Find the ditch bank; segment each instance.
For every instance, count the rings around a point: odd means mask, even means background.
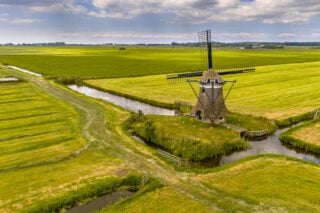
[[[262,134],[263,138],[253,139],[251,137],[251,141],[247,141],[247,145],[241,145],[240,147],[226,146],[223,152],[214,152],[209,158],[205,157],[196,157],[191,160],[180,156],[161,145],[153,143],[153,148],[157,149],[159,154],[166,157],[181,166],[194,167],[210,167],[219,166],[237,161],[244,158],[255,155],[268,154],[274,154],[285,155],[315,163],[320,164],[319,156],[313,154],[308,151],[291,146],[280,142],[280,134],[290,129],[285,126],[292,126],[292,124],[296,124],[302,121],[313,119],[314,114],[313,112],[291,118],[281,124],[276,122],[277,125],[282,127],[284,129],[278,130],[274,129],[266,133],[266,130],[258,131],[250,130],[250,128],[246,128],[254,136]],[[92,88],[87,86],[69,85],[68,87],[73,90],[91,97],[107,101],[133,112],[141,112],[145,114],[156,115],[176,115],[176,111],[153,106],[148,104],[122,97]],[[136,134],[148,145],[151,145],[149,138],[142,139],[143,135]],[[238,122],[238,118],[236,117],[231,119]],[[239,120],[239,124],[243,125],[243,121]],[[187,146],[189,141],[184,141]],[[208,151],[208,150],[204,148],[202,149]],[[198,159],[195,162],[194,159]]]
[[[148,179],[146,180],[141,176],[132,174],[122,179],[120,178],[108,178],[103,180],[99,180],[91,182],[84,186],[76,190],[70,191],[61,196],[48,199],[41,202],[24,210],[24,212],[32,213],[37,212],[63,212],[67,211],[72,212],[89,212],[101,209],[118,201],[133,195],[141,189],[148,181]]]
[[[154,106],[138,101],[129,99],[129,98],[124,97],[116,95],[106,92],[97,90],[97,89],[84,86],[72,85],[68,85],[67,87],[75,91],[90,97],[103,100],[114,104],[123,108],[127,110],[132,111],[137,113],[142,112],[145,114],[170,115],[171,116],[178,114],[175,110],[171,110]]]
[[[316,113],[314,117],[315,119],[316,120],[307,122],[302,125],[296,126],[285,132],[280,135],[280,139],[282,143],[289,145],[298,149],[303,150],[307,152],[311,152],[317,155],[320,155],[320,145],[319,145],[316,143],[312,143],[308,142],[302,138],[297,138],[292,135],[292,133],[293,133],[300,130],[304,128],[309,128],[313,126],[314,125],[319,125],[320,121],[316,115]],[[309,130],[308,132],[313,132]]]
[[[164,108],[181,112],[190,111],[192,107],[192,105],[188,103],[184,102],[180,102],[178,101],[174,103],[166,103],[148,99],[124,93],[119,92],[114,90],[110,90],[105,88],[102,88],[98,86],[92,85],[82,80],[81,85],[101,91],[118,96],[133,100],[148,104],[157,107]]]

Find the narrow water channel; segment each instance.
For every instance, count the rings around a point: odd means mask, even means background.
[[[266,139],[259,141],[249,141],[250,147],[243,151],[235,152],[228,156],[224,156],[220,159],[210,160],[205,162],[190,164],[191,166],[193,165],[203,167],[214,167],[223,165],[231,163],[242,159],[251,156],[262,154],[275,154],[284,155],[315,163],[320,165],[320,156],[316,156],[310,153],[305,152],[301,150],[282,144],[279,138],[281,133],[287,131],[289,128],[281,130],[277,130],[272,136],[268,136]],[[69,88],[73,90],[91,97],[104,100],[112,103],[128,110],[136,112],[140,110],[145,114],[170,115],[175,115],[175,111],[153,106],[144,103],[104,92],[88,87],[84,86],[70,85]],[[160,147],[156,147],[161,153],[165,153],[166,151],[161,149]],[[168,156],[172,155],[169,152]],[[145,144],[149,145],[148,143]]]
[[[122,199],[125,199],[134,195],[134,192],[132,192],[124,190],[125,191],[119,191],[113,192],[109,194],[102,196],[88,203],[78,206],[72,208],[67,211],[67,213],[86,213],[99,210],[106,207],[116,203],[117,202]]]
[[[320,156],[317,156],[299,149],[282,144],[280,140],[280,134],[288,130],[289,128],[281,130],[278,130],[272,135],[263,140],[259,141],[249,141],[250,146],[251,147],[243,151],[237,152],[232,153],[231,155],[222,157],[218,165],[223,165],[237,161],[242,159],[246,157],[262,154],[275,154],[284,155],[311,162],[315,163],[320,165]]]
[[[94,98],[101,99],[114,104],[123,108],[130,111],[137,112],[141,111],[145,114],[164,115],[168,115],[172,116],[175,115],[175,111],[154,106],[137,101],[115,95],[92,88],[86,86],[70,85],[68,87],[73,90],[83,94]]]

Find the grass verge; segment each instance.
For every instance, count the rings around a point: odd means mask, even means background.
[[[31,213],[36,213],[57,212],[68,209],[80,204],[89,202],[94,199],[98,197],[115,191],[120,189],[123,190],[132,190],[136,191],[142,183],[142,177],[137,175],[132,174],[122,179],[120,178],[107,178],[102,180],[94,181],[88,184],[83,187],[73,191],[68,192],[62,196],[54,198],[51,198],[24,210],[24,212]]]
[[[230,153],[234,151],[245,149],[248,145],[244,140],[240,139],[239,134],[231,130],[229,130],[221,126],[217,126],[213,128],[208,124],[205,124],[192,118],[184,116],[143,116],[135,115],[127,122],[130,128],[132,128],[133,132],[145,140],[161,147],[175,155],[184,159],[194,161],[200,161],[208,159],[217,158],[222,155]]]
[[[306,163],[282,156],[272,156],[268,155],[249,159],[240,163],[236,163],[232,165],[207,174],[195,176],[195,179],[204,183],[207,187],[217,191],[226,196],[230,195],[239,200],[252,204],[257,204],[256,211],[272,211],[279,212],[279,211],[310,212],[317,211],[320,206],[319,200],[320,190],[320,186],[318,183],[320,180],[320,168],[314,164]]]
[[[281,142],[285,143],[306,151],[310,151],[316,154],[320,154],[320,122],[319,120],[315,120],[307,123],[303,125],[295,127],[281,134],[280,137]]]

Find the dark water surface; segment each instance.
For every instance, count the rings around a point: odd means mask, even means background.
[[[133,195],[134,193],[135,192],[125,191],[117,191],[100,197],[88,203],[78,206],[74,207],[67,211],[69,213],[87,213],[92,211],[96,211],[100,209],[104,208],[115,203],[121,199],[125,199]]]
[[[238,152],[234,152],[232,155],[222,157],[218,165],[222,165],[230,163],[237,161],[246,157],[262,154],[275,154],[284,155],[311,162],[318,164],[320,164],[320,156],[317,156],[311,153],[306,152],[302,150],[282,144],[279,138],[281,133],[282,133],[288,130],[289,129],[285,129],[281,130],[277,130],[272,136],[268,136],[266,139],[259,141],[251,141],[249,142],[250,146],[251,147],[243,151]]]
[[[85,86],[69,85],[68,87],[73,90],[83,94],[94,98],[101,99],[114,104],[130,111],[137,112],[141,111],[145,114],[164,115],[175,115],[175,111],[154,106],[144,103],[115,95],[92,88]]]
[[[247,157],[262,154],[275,154],[284,155],[315,163],[320,165],[320,156],[316,156],[310,153],[282,144],[279,138],[280,134],[288,130],[290,128],[279,130],[275,132],[272,136],[268,136],[266,139],[258,141],[249,141],[250,147],[243,151],[235,152],[230,155],[221,157],[221,159],[209,160],[205,162],[197,163],[189,163],[191,167],[194,166],[210,167],[214,167],[223,165],[237,161]],[[136,112],[140,110],[145,114],[168,115],[175,115],[174,110],[170,110],[154,106],[137,101],[104,92],[85,86],[69,85],[68,87],[73,90],[91,97],[104,100],[112,103],[126,109]],[[159,147],[156,148],[161,151],[162,154],[167,152]],[[169,152],[167,156],[171,155]]]
[[[157,149],[159,153],[184,166],[193,167],[203,167],[207,168],[220,166],[241,160],[242,159],[251,156],[262,154],[276,154],[288,156],[299,159],[315,163],[320,165],[320,157],[304,151],[282,144],[279,138],[280,134],[288,130],[289,128],[281,130],[277,130],[273,135],[258,141],[249,141],[250,147],[243,151],[235,152],[230,155],[221,157],[220,159],[215,159],[202,162],[186,162],[175,156],[174,156],[160,147],[149,143],[144,142],[140,137],[133,136],[134,139],[140,142]],[[104,92],[85,86],[69,85],[68,87],[73,90],[91,97],[104,100],[112,103],[125,109],[136,112],[140,110],[145,114],[168,115],[175,115],[174,110],[170,110],[154,106],[137,101]],[[107,195],[102,196],[93,201],[83,205],[72,208],[67,212],[72,213],[85,213],[101,209],[107,206],[115,203],[121,199],[132,196],[135,192],[125,191],[118,191]]]

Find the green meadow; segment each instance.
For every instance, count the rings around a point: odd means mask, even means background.
[[[237,163],[210,171],[204,174],[200,174],[189,177],[190,181],[194,181],[198,183],[198,187],[202,186],[206,187],[205,191],[209,194],[208,200],[203,200],[196,196],[192,197],[178,190],[167,187],[159,188],[147,193],[142,194],[127,200],[119,202],[115,205],[104,209],[100,212],[142,212],[228,212],[317,212],[320,206],[319,199],[320,188],[319,184],[320,170],[318,166],[297,161],[279,156],[262,156],[249,159]]]
[[[17,66],[52,77],[77,78],[106,78],[139,76],[171,73],[180,72],[187,72],[206,69],[201,59],[201,50],[196,48],[146,47],[129,47],[125,50],[121,51],[116,47],[0,47],[0,62]],[[268,65],[296,63],[320,61],[320,50],[291,49],[275,50],[246,50],[224,49],[218,49],[214,51],[214,62],[216,67],[227,67],[246,64],[261,66]]]
[[[319,197],[320,170],[318,165],[282,156],[265,155],[251,157],[222,167],[207,169],[178,169],[170,164],[154,149],[132,138],[128,128],[181,157],[199,160],[224,154],[239,149],[246,148],[246,143],[237,133],[222,127],[212,127],[185,117],[146,116],[142,119],[134,119],[131,113],[112,104],[90,98],[70,90],[63,85],[52,81],[51,77],[88,79],[83,83],[103,90],[132,97],[149,102],[172,105],[178,100],[194,104],[196,99],[186,82],[167,82],[166,73],[193,71],[201,68],[199,49],[193,48],[153,48],[129,47],[124,51],[109,47],[0,47],[0,62],[17,66],[44,74],[45,78],[31,76],[0,66],[0,76],[11,75],[23,80],[15,83],[0,83],[0,212],[64,212],[70,207],[88,202],[113,191],[124,189],[138,189],[135,195],[127,199],[121,199],[115,204],[104,208],[101,212],[315,212],[320,208]],[[269,50],[215,50],[215,59],[220,67],[235,64],[259,64],[255,73],[224,76],[227,80],[238,80],[227,102],[227,106],[233,113],[227,118],[230,123],[255,131],[265,129],[273,132],[276,126],[267,120],[282,121],[317,109],[320,105],[320,51],[299,49]],[[292,129],[285,134],[308,145],[300,148],[307,149],[319,145],[319,120]],[[206,150],[198,156],[192,148]]]
[[[306,164],[284,157],[262,157],[240,163],[233,166],[210,173],[202,175],[196,176],[195,179],[202,182],[209,188],[217,191],[226,195],[232,196],[244,202],[258,205],[254,211],[283,212],[316,212],[320,208],[319,204],[320,186],[318,183],[320,180],[320,168],[312,164]]]
[[[199,161],[207,159],[217,158],[223,155],[229,154],[235,151],[247,148],[248,144],[243,140],[242,140],[237,132],[232,130],[228,130],[227,128],[218,126],[214,128],[210,128],[210,124],[205,124],[192,118],[183,116],[139,116],[141,117],[136,117],[130,120],[130,125],[135,134],[147,141],[162,147],[166,150],[168,150],[175,155],[184,159],[194,161]]]
[[[0,192],[0,212],[49,212],[72,206],[94,197],[102,193],[109,192],[121,187],[130,187],[129,183],[122,182],[132,173],[131,169],[122,164],[122,161],[90,139],[84,130],[85,124],[85,114],[77,108],[56,96],[57,91],[50,94],[43,87],[36,83],[25,80],[17,83],[0,83]],[[5,75],[10,74],[21,76],[1,66],[0,69]]]
[[[38,164],[48,161],[53,161],[65,158],[71,155],[75,152],[85,147],[87,143],[81,134],[81,117],[75,109],[69,106],[62,101],[55,99],[28,83],[0,83],[0,170],[17,167],[21,167],[29,165]]]
[[[257,68],[256,72],[234,75],[222,76],[226,80],[236,80],[237,82],[226,102],[227,107],[230,111],[279,121],[303,114],[319,108],[320,104],[320,68],[319,70],[320,62],[314,62],[310,63],[290,64],[282,65],[262,66]],[[184,80],[178,81],[168,81],[165,75],[148,76],[129,78],[101,79],[91,80],[86,80],[85,83],[100,89],[126,95],[140,99],[150,100],[162,103],[172,104],[178,101],[183,101],[191,104],[195,104],[197,99],[189,85]],[[225,89],[225,94],[228,90],[230,85],[226,84]],[[193,84],[194,88],[198,91],[198,84]]]
[[[306,151],[310,151],[316,154],[320,154],[320,123],[319,119],[314,121],[308,122],[300,126],[295,127],[286,132],[282,134],[280,138],[282,142],[304,150]]]

